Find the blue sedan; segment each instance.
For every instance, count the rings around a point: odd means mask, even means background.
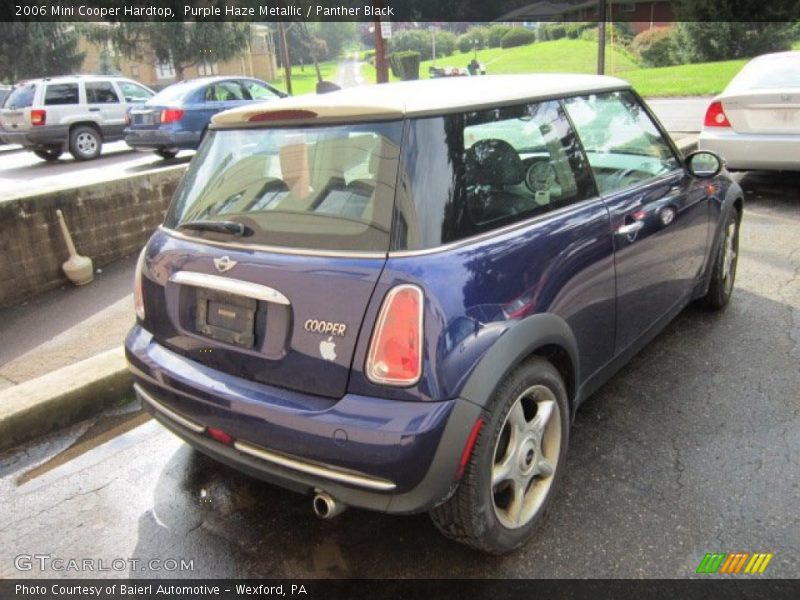
[[[125,141],[133,148],[139,150],[153,150],[164,159],[173,158],[180,149],[196,149],[202,140],[211,118],[216,113],[254,101],[268,101],[284,97],[285,93],[260,80],[242,77],[208,77],[179,82],[170,85],[141,106],[130,110],[128,126],[125,130]]]

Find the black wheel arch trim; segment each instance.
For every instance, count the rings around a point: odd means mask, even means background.
[[[571,362],[572,380],[564,382],[570,392],[568,400],[572,414],[577,406],[575,392],[580,386],[580,365],[577,341],[571,329],[564,319],[552,313],[541,313],[527,317],[509,328],[491,347],[473,370],[461,392],[460,397],[485,408],[497,387],[507,374],[525,359],[543,348],[550,346],[558,346],[566,352]]]
[[[727,189],[725,197],[720,203],[721,204],[719,218],[711,235],[713,236],[710,242],[703,275],[695,289],[694,298],[702,297],[707,293],[711,278],[714,266],[714,262],[722,242],[724,229],[731,211],[735,210],[739,210],[739,217],[738,221],[740,225],[744,207],[744,193],[739,184],[734,181]]]

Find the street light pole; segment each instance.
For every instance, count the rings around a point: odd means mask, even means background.
[[[432,63],[435,67],[436,57],[436,40],[435,35],[436,27],[432,26],[428,29],[431,31],[432,39]]]

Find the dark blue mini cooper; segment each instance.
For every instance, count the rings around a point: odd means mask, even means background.
[[[528,540],[551,504],[565,465],[570,423],[578,406],[694,299],[721,309],[732,296],[744,195],[715,154],[700,151],[683,158],[642,100],[621,80],[594,76],[542,75],[431,80],[356,89],[249,105],[218,115],[175,196],[164,223],[141,254],[135,282],[136,323],[125,345],[140,399],[156,419],[200,451],[252,475],[313,496],[314,512],[330,518],[349,505],[392,513],[429,512],[442,533],[484,551],[501,554]]]

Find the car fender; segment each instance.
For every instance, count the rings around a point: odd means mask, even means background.
[[[482,407],[486,407],[496,388],[511,371],[526,358],[545,346],[558,346],[566,352],[572,364],[572,381],[564,381],[567,389],[577,390],[579,382],[579,357],[577,341],[571,329],[564,319],[552,313],[539,313],[521,320],[507,329],[484,355],[473,370],[462,389],[461,397]],[[575,398],[570,398],[571,406]]]
[[[726,223],[731,211],[735,209],[737,201],[744,202],[744,193],[738,182],[732,181],[727,188],[723,199],[717,201],[719,204],[718,213],[712,217],[716,216],[716,221],[711,232],[711,238],[706,259],[705,269],[701,280],[695,291],[694,297],[703,297],[707,292],[716,257],[723,237],[724,225]]]

